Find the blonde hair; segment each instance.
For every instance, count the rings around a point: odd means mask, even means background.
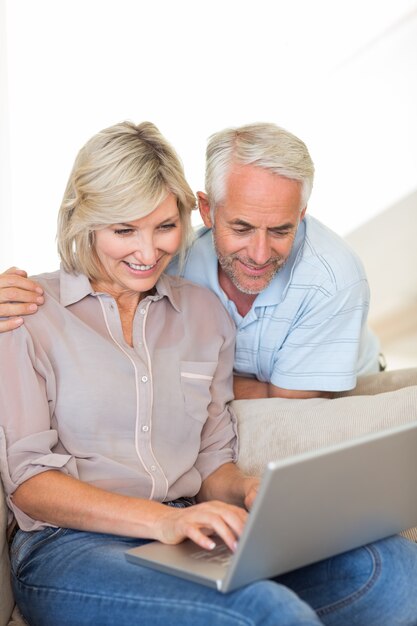
[[[300,210],[305,207],[312,191],[314,176],[314,165],[306,146],[299,138],[282,128],[272,123],[256,123],[236,128],[228,128],[212,135],[209,139],[206,154],[206,174],[205,187],[212,210],[225,200],[227,178],[233,164],[246,165],[252,165],[269,170],[273,173],[299,181],[302,186],[302,204]]]
[[[94,250],[94,231],[114,223],[128,222],[149,215],[171,192],[176,197],[182,229],[182,239],[179,252],[182,259],[192,238],[191,212],[195,207],[195,197],[185,178],[182,165],[176,153],[154,124],[146,121],[138,125],[126,121],[105,129],[93,136],[79,152],[70,175],[58,215],[57,244],[63,266],[67,272],[85,274],[92,280],[100,277],[100,266]]]

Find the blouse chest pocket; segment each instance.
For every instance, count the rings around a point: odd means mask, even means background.
[[[211,386],[217,365],[217,362],[180,361],[180,374],[181,386],[186,413],[192,418],[204,423],[208,416],[208,407],[212,399],[211,394]]]

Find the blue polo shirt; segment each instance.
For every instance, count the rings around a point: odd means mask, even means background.
[[[271,383],[279,387],[296,390],[340,391],[354,388],[357,376],[378,372],[379,342],[367,326],[370,293],[366,275],[360,259],[342,239],[312,216],[306,216],[299,226],[290,258],[266,289],[257,296],[249,312],[243,318],[219,285],[217,257],[213,246],[211,229],[202,228],[197,232],[195,241],[188,251],[184,265],[179,272],[178,260],[174,259],[167,272],[174,274],[179,273],[187,279],[207,287],[216,293],[235,322],[237,333],[235,360],[235,373]]]

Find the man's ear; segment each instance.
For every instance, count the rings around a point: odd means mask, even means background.
[[[210,207],[208,199],[207,194],[203,192],[197,192],[198,204],[199,209],[201,217],[205,226],[209,228],[213,225],[210,212]]]
[[[307,204],[301,212],[300,215],[300,222],[304,219],[307,209]]]

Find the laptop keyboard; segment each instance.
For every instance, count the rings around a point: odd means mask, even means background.
[[[213,550],[209,551],[203,549],[195,552],[191,553],[191,558],[204,561],[218,564],[223,566],[227,566],[232,558],[233,554],[227,546],[223,543],[217,545]]]

